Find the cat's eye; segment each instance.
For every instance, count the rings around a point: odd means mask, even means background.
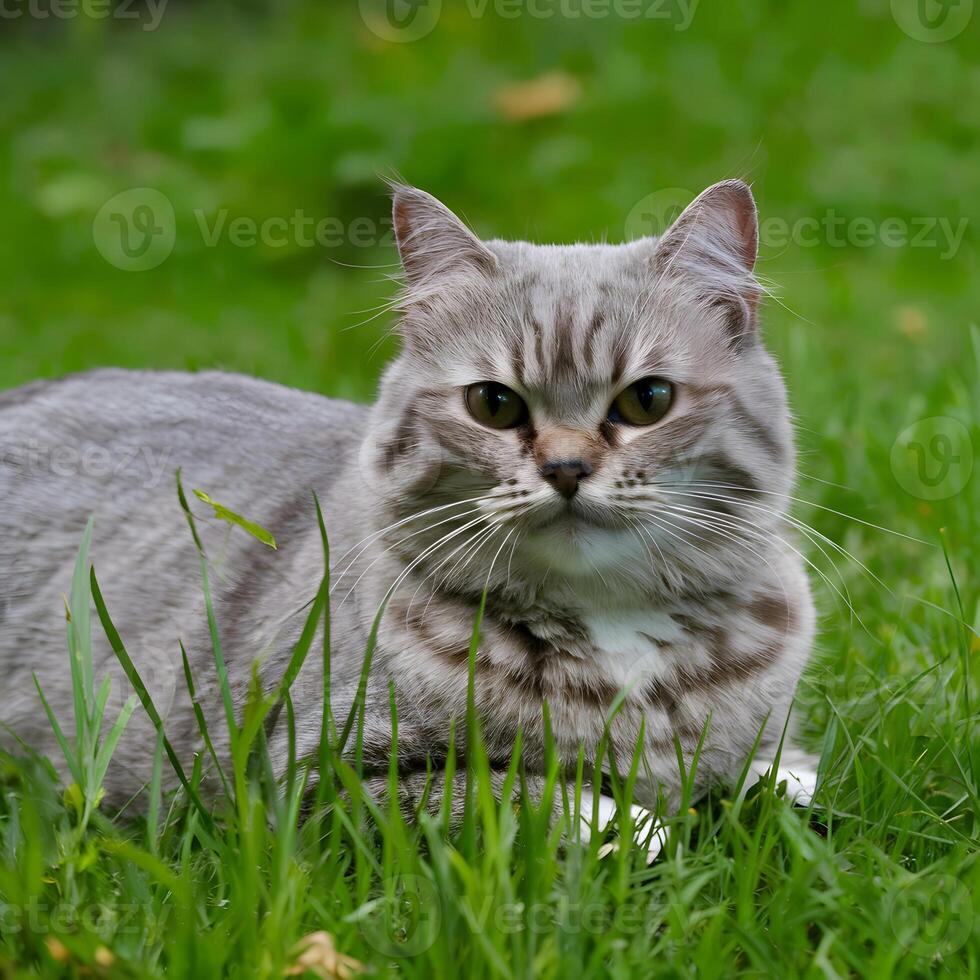
[[[610,421],[636,426],[651,425],[664,417],[673,401],[674,390],[670,382],[656,377],[646,377],[632,384],[617,395],[610,408],[608,417]]]
[[[465,400],[469,411],[476,420],[489,427],[497,429],[507,429],[517,427],[528,420],[528,409],[522,398],[504,385],[494,382],[481,382],[467,386],[465,393]]]

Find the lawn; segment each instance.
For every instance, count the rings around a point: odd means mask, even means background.
[[[319,810],[300,821],[301,767],[278,788],[263,774],[261,737],[243,748],[229,802],[211,810],[147,787],[148,815],[95,808],[97,785],[60,786],[41,759],[0,757],[0,976],[300,976],[301,939],[310,976],[345,976],[363,964],[376,974],[408,976],[980,976],[980,759],[977,658],[980,653],[980,332],[980,140],[980,18],[946,41],[921,25],[914,2],[647,4],[648,17],[631,18],[635,4],[443,2],[415,15],[416,40],[387,40],[379,3],[260,2],[130,5],[141,17],[41,16],[10,0],[0,42],[0,388],[101,365],[236,370],[342,397],[368,401],[393,344],[385,311],[395,259],[382,176],[397,174],[439,195],[485,236],[617,241],[657,229],[674,208],[714,180],[737,175],[752,181],[763,221],[760,273],[775,292],[764,309],[765,334],[788,379],[802,453],[796,516],[825,536],[807,544],[821,613],[819,640],[798,700],[809,745],[822,754],[822,783],[812,809],[791,808],[775,787],[719,791],[665,816],[672,834],[661,858],[649,866],[640,850],[565,843],[532,800],[515,811],[490,799],[478,751],[472,752],[472,802],[462,833],[449,835],[439,819],[411,825],[359,797],[355,771],[337,761],[336,738],[327,739]],[[93,762],[91,746],[68,748]],[[73,642],[86,648],[76,615]]]

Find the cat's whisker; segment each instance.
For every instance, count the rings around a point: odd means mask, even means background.
[[[455,514],[436,522],[427,525],[407,534],[385,547],[361,572],[354,584],[353,588],[356,588],[361,579],[377,562],[396,548],[413,538],[431,531],[435,528],[481,513],[479,508],[471,508],[470,510]],[[366,549],[362,549],[331,586],[331,595],[347,574],[355,565],[357,561]]]
[[[418,563],[426,558],[434,551],[459,535],[487,519],[486,515],[481,515],[465,524],[461,527],[451,531],[441,537],[434,543],[426,548],[414,559],[402,571],[397,577],[395,583],[386,595],[386,599],[390,599],[394,594],[393,590],[400,584],[403,579]],[[391,549],[397,546],[399,542],[396,542],[374,559],[366,569],[362,572],[340,604],[342,606],[354,591],[364,574]]]
[[[498,521],[489,534],[485,535],[467,554],[463,556],[443,578],[443,584],[449,580],[458,568],[464,567],[498,530],[502,528],[508,518],[514,518],[514,525],[505,537],[504,545],[514,533],[518,532],[514,539],[514,544],[511,550],[508,566],[508,582],[510,574],[510,562],[512,562],[516,545],[522,531],[517,525],[517,521],[535,507],[530,507],[516,513],[512,512],[506,515],[504,521]]]
[[[728,525],[728,527],[735,527],[734,531],[719,526],[717,522],[690,517],[677,511],[668,505],[666,511],[679,519],[691,521],[705,528],[720,534],[732,540],[766,565],[775,575],[782,586],[782,577],[767,557],[747,544],[739,532],[746,531],[751,533],[753,538],[767,544],[773,536],[779,541],[778,535],[760,533],[750,528],[741,528],[736,525]],[[705,516],[711,513],[704,511]]]
[[[421,581],[420,587],[431,577],[435,576],[461,551],[465,550],[463,555],[441,579],[436,588],[448,582],[452,573],[460,562],[469,555],[474,548],[478,548],[482,539],[489,535],[502,525],[491,521],[486,527],[481,528],[437,564]]]
[[[641,543],[646,549],[653,561],[656,560],[650,547],[651,542],[656,548],[665,569],[667,568],[667,562],[662,550],[654,538],[638,520],[631,515],[624,514],[636,533]]]
[[[506,545],[507,541],[514,533],[517,529],[512,527],[498,549],[490,563],[487,579],[484,588],[488,590],[490,581],[496,561],[503,549]],[[490,540],[503,526],[501,523],[491,528],[489,535],[484,536],[476,550],[477,550]],[[436,591],[434,590],[422,612],[422,618],[424,621],[429,605],[435,596]],[[469,556],[465,560],[469,562]],[[455,570],[455,565],[451,572]]]
[[[490,582],[497,559],[507,543],[510,537],[514,534],[517,529],[511,527],[491,561],[485,585],[485,589],[489,589]]]
[[[456,568],[467,556],[463,555],[455,562],[453,566],[431,590],[420,617],[423,622],[427,615],[429,607],[441,588],[447,584]],[[491,526],[480,530],[464,543],[463,548],[476,542],[476,550],[500,528]],[[418,593],[426,582],[435,572],[425,576],[415,590],[406,611],[406,622],[407,622]],[[458,549],[452,553],[457,554]]]
[[[376,538],[385,534],[403,525],[441,511],[467,504],[476,504],[482,501],[496,498],[499,494],[492,492],[488,494],[481,494],[471,497],[467,497],[444,504],[424,509],[400,519],[362,538],[353,545],[337,559],[338,565],[352,552],[359,547],[369,543]]]
[[[512,545],[508,562],[507,575],[505,585],[505,589],[509,587],[511,579],[513,558],[518,543],[521,537],[524,532],[518,528]]]
[[[845,491],[849,493],[855,493],[859,492],[855,488],[832,481],[817,477],[805,471],[798,468],[797,475],[808,481],[811,481],[826,486]]]
[[[701,526],[709,527],[717,533],[727,536],[743,547],[749,547],[745,544],[744,535],[748,535],[757,540],[765,541],[771,539],[778,541],[806,562],[826,580],[828,585],[843,598],[848,608],[854,612],[846,583],[834,563],[818,543],[817,546],[828,560],[841,579],[846,595],[841,594],[820,569],[807,559],[778,533],[770,529],[764,531],[743,518],[728,514],[722,515],[716,511],[667,503],[657,510],[658,514],[665,510],[681,520],[696,521],[681,512],[698,513],[706,522]]]
[[[449,582],[458,571],[462,571],[476,555],[497,533],[503,529],[504,524],[495,524],[489,529],[488,533],[482,535],[481,539],[475,542],[472,546],[454,565],[445,575],[443,579],[444,584]]]
[[[477,505],[470,510],[454,514],[445,519],[412,532],[385,550],[386,552],[406,540],[439,526],[480,511],[479,504],[491,500],[513,500],[518,494],[503,495],[496,493],[469,498],[425,510],[398,521],[368,536],[353,546],[337,561],[339,565],[358,545],[363,544],[360,550],[350,561],[347,566],[336,579],[331,588],[331,594],[337,585],[351,569],[373,540],[398,528],[432,514],[465,504]]]
[[[768,531],[767,534],[791,551],[817,573],[827,585],[843,602],[846,607],[865,631],[870,632],[851,601],[848,587],[839,570],[821,547],[821,552],[828,560],[840,578],[844,591],[842,592],[827,574],[801,552],[780,535],[773,531]],[[705,515],[712,515],[713,529],[716,533],[725,534],[720,525],[726,519],[710,511],[705,511]],[[757,539],[765,540],[764,536],[752,525],[742,519],[746,526],[740,529],[752,535]],[[673,516],[689,522],[696,523],[694,519],[675,512]],[[730,534],[733,540],[737,540],[743,547],[747,547],[742,539],[734,534]]]
[[[437,580],[422,615],[424,619],[433,596],[447,583],[460,563],[475,551],[490,537],[499,529],[501,525],[492,523],[488,526],[478,529],[460,545],[444,558],[430,571],[423,577],[416,588],[406,610],[406,621],[408,621],[418,593],[429,579],[438,575],[439,571],[461,551],[466,550],[443,577]]]
[[[818,542],[814,542],[823,555],[828,561],[840,580],[843,590],[842,592],[824,571],[783,537],[774,531],[768,531],[770,536],[792,552],[818,575],[833,592],[840,598],[844,605],[868,635],[872,635],[851,600],[849,588],[840,570]]]
[[[509,518],[513,513],[507,514],[508,507],[504,506],[497,509],[495,513],[483,514],[459,528],[446,534],[436,542],[428,547],[404,568],[386,594],[385,599],[386,604],[392,598],[397,590],[414,568],[436,550],[464,532],[486,520],[490,520],[503,514]],[[349,597],[350,593],[345,598]]]
[[[845,558],[857,565],[865,575],[888,593],[893,594],[891,589],[872,571],[852,553],[824,534],[792,515],[766,506],[757,502],[743,501],[726,495],[693,491],[688,493],[669,490],[663,490],[666,495],[717,501],[735,506],[746,507],[758,512],[764,513],[789,524],[807,536],[821,551],[832,565],[836,565],[820,545],[821,540]],[[736,517],[730,514],[725,516]]]
[[[797,522],[785,515],[777,515],[795,529],[801,531],[812,544],[817,548],[833,570],[841,584],[843,593],[833,585],[828,576],[814,563],[807,558],[780,535],[775,532],[769,532],[786,547],[791,549],[810,567],[841,597],[848,609],[864,629],[870,633],[858,613],[851,599],[849,587],[843,574],[833,558],[821,544],[820,537],[859,566],[870,578],[879,583],[890,593],[890,589],[861,562],[831,540],[820,534],[801,522]],[[744,518],[734,518],[747,522]]]
[[[930,548],[939,548],[934,544],[915,537],[853,516],[829,507],[789,494],[779,491],[770,491],[755,487],[749,488],[735,484],[699,480],[682,483],[666,483],[662,486],[673,486],[677,487],[692,486],[698,486],[722,490],[727,489],[751,494],[755,493],[778,497],[820,510],[884,533],[890,534]]]
[[[602,583],[605,589],[609,592],[609,584],[600,569],[595,559],[590,554],[589,559],[589,564],[596,575]]]
[[[784,513],[778,515],[780,519],[788,523],[801,532],[809,539],[825,554],[820,542],[824,542],[843,557],[857,566],[866,576],[890,595],[895,595],[890,587],[866,565],[852,553],[823,533],[818,531],[810,525],[790,514]],[[755,509],[762,509],[760,505],[750,505]],[[827,555],[829,561],[833,564],[832,559]]]
[[[382,599],[381,608],[384,608],[393,597],[401,584],[415,568],[419,564],[433,552],[474,525],[485,519],[481,517],[456,530],[449,532],[427,548],[412,560],[400,571]],[[350,596],[350,591],[344,600]]]
[[[437,589],[448,582],[456,571],[468,564],[479,550],[486,544],[503,528],[504,524],[496,524],[476,535],[477,540],[471,542],[471,546],[467,550],[454,564],[452,568],[446,573]],[[426,611],[434,596],[434,591],[426,605]],[[514,531],[513,527],[507,536]]]
[[[735,542],[765,563],[771,570],[775,571],[770,561],[762,555],[750,547],[740,535],[720,526],[716,523],[702,521],[674,511],[669,508],[664,508],[647,515],[648,518],[658,517],[675,528],[679,526],[663,517],[665,511],[677,519],[711,531]],[[764,542],[772,538],[782,541],[778,535],[771,533],[767,536],[757,532],[752,536]],[[777,573],[777,578],[781,577]]]
[[[658,513],[650,513],[645,515],[645,519],[649,521],[652,525],[678,541],[685,548],[691,548],[710,560],[711,556],[704,551],[685,539],[680,535],[671,530],[662,523],[663,519]],[[685,528],[678,528],[679,531],[685,532]],[[676,524],[670,526],[677,528]]]
[[[655,560],[653,552],[648,542],[644,538],[637,526],[631,523],[629,528],[632,534],[635,536],[641,547],[645,549],[651,560],[651,564],[655,563]]]
[[[767,515],[778,521],[784,521],[807,536],[833,564],[835,564],[826,554],[817,539],[821,540],[857,565],[871,578],[888,591],[888,587],[856,557],[830,538],[788,513],[757,503],[718,493],[708,493],[691,489],[679,490],[670,490],[658,484],[657,489],[659,495],[679,497],[687,501],[696,500],[711,500],[738,508],[747,508]],[[714,509],[701,509],[706,515],[718,516],[718,511]],[[737,519],[748,522],[727,510],[724,516],[730,519]],[[645,501],[657,501],[657,496],[644,496]],[[673,484],[679,487],[690,487],[692,484]]]

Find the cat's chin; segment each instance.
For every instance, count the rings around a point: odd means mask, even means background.
[[[528,560],[545,569],[559,571],[567,575],[593,577],[598,572],[636,562],[639,553],[637,539],[625,529],[597,524],[572,515],[567,515],[559,520],[553,520],[529,532],[521,543],[521,551]]]

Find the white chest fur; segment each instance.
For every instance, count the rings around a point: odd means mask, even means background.
[[[613,676],[618,684],[623,687],[660,676],[665,672],[667,664],[662,648],[682,638],[682,628],[665,612],[653,609],[611,609],[607,611],[589,613],[583,618],[597,653],[601,658],[604,668]]]

